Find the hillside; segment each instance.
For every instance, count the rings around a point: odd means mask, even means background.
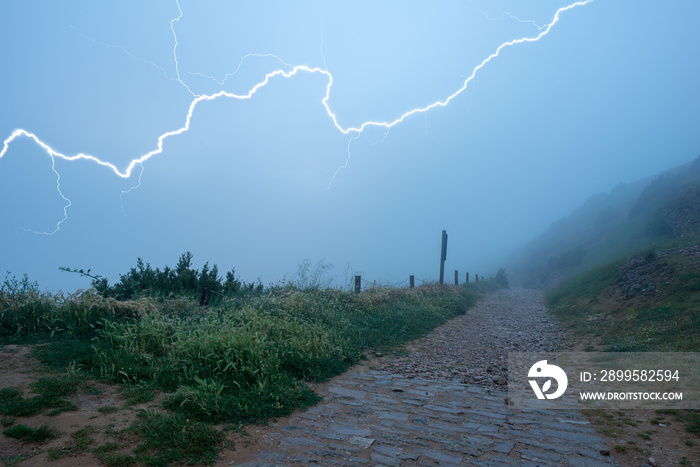
[[[564,278],[576,273],[591,269],[675,240],[686,243],[697,237],[700,229],[700,159],[649,178],[629,184],[621,183],[608,193],[595,194],[568,217],[558,221],[514,256],[508,267],[509,275],[513,283],[529,287],[547,287],[557,284]]]

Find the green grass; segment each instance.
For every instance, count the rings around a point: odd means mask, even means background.
[[[148,402],[156,389],[167,392],[165,406],[202,421],[243,423],[261,422],[275,416],[283,416],[316,403],[320,399],[303,383],[325,381],[342,372],[361,359],[364,350],[387,351],[423,335],[449,319],[465,312],[474,302],[479,290],[492,288],[487,281],[469,288],[433,285],[412,289],[372,289],[359,294],[330,289],[313,288],[301,291],[291,287],[272,288],[266,295],[252,297],[245,302],[220,300],[216,306],[202,308],[193,300],[173,299],[141,300],[139,319],[103,319],[97,336],[89,339],[68,335],[37,347],[34,353],[43,363],[57,370],[72,365],[103,381],[122,384],[128,404]],[[180,303],[175,314],[171,302]]]
[[[75,373],[69,372],[68,374],[56,377],[43,377],[29,386],[39,395],[29,398],[23,398],[21,391],[17,388],[6,388],[0,389],[0,414],[15,417],[29,416],[44,412],[48,415],[57,415],[62,412],[76,410],[77,406],[69,401],[67,397],[77,392],[77,386],[83,379]]]
[[[647,270],[664,276],[663,280],[653,277],[657,284],[659,295],[650,297],[623,296],[615,290],[622,276],[621,268],[627,259],[622,260],[570,278],[546,294],[547,303],[553,315],[576,336],[589,341],[595,341],[602,351],[635,352],[659,351],[664,352],[700,352],[700,273],[692,256],[680,253],[684,249],[695,246],[698,239],[681,243],[677,241],[642,252]],[[700,411],[682,410],[672,412],[690,433],[700,433]],[[651,424],[658,424],[659,420],[654,418]],[[597,350],[590,344],[587,350]]]
[[[674,416],[676,420],[684,423],[685,427],[688,432],[700,435],[700,410],[685,410],[665,409],[657,410],[656,413],[661,414],[669,414]]]
[[[175,462],[193,464],[213,464],[218,457],[219,447],[223,441],[224,433],[206,424],[188,419],[182,414],[162,414],[154,412],[145,412],[133,428],[140,436],[143,441],[135,450],[137,460],[142,461],[148,465],[165,465]]]
[[[56,437],[57,433],[51,428],[44,424],[37,428],[31,428],[19,423],[3,431],[3,434],[8,437],[18,439],[27,442],[36,443],[40,444]]]
[[[39,379],[32,387],[38,396],[25,399],[17,388],[0,389],[0,415],[19,417],[40,413],[53,414],[74,408],[68,399],[78,387],[90,392],[89,378],[120,385],[129,405],[150,402],[158,391],[166,392],[162,405],[171,411],[167,415],[150,413],[133,425],[129,433],[142,441],[138,450],[128,454],[116,449],[95,448],[94,452],[108,465],[144,464],[163,465],[175,462],[211,462],[220,448],[220,434],[205,423],[226,423],[240,425],[267,420],[307,408],[321,400],[305,383],[326,381],[362,359],[366,350],[387,352],[425,334],[446,321],[467,311],[479,295],[497,287],[490,280],[459,287],[431,284],[412,289],[370,288],[359,294],[329,288],[280,286],[254,293],[218,298],[207,307],[200,307],[196,297],[159,295],[121,302],[89,291],[71,296],[53,296],[20,286],[0,291],[0,342],[35,341],[33,355],[54,371],[73,370],[65,376]],[[205,450],[199,451],[180,437],[183,430]],[[75,452],[71,449],[51,452],[58,457]],[[153,437],[148,433],[153,430],[166,434]],[[180,445],[189,446],[189,451],[176,450]]]
[[[700,351],[700,272],[688,258],[661,249],[661,253],[667,253],[667,258],[661,260],[659,250],[655,248],[653,258],[647,261],[655,262],[666,271],[671,271],[671,277],[665,282],[657,281],[661,288],[659,297],[643,297],[623,298],[614,288],[621,275],[621,266],[625,263],[625,259],[570,278],[546,294],[548,306],[556,318],[576,335],[596,337],[605,351],[668,351],[689,352]],[[648,251],[643,256],[652,256]]]
[[[0,424],[4,427],[8,427],[13,425],[16,421],[16,419],[11,417],[2,417],[4,418],[0,419]]]
[[[62,448],[50,448],[47,452],[49,460],[56,460],[69,455],[77,455],[87,451],[89,447],[94,441],[90,436],[95,432],[94,427],[88,425],[71,434],[72,441],[70,445]]]

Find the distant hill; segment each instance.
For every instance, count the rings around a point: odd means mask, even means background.
[[[514,255],[507,268],[511,283],[528,287],[547,287],[556,284],[569,275],[596,267],[674,240],[686,241],[698,237],[700,230],[700,157],[694,161],[652,177],[629,184],[619,184],[611,192],[593,195],[569,216],[554,223],[542,234]]]

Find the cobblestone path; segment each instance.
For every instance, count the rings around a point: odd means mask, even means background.
[[[579,412],[515,410],[506,404],[507,392],[497,384],[462,383],[459,378],[432,380],[423,375],[398,371],[402,365],[377,370],[362,368],[339,376],[316,390],[325,400],[307,411],[279,421],[263,433],[255,448],[239,452],[233,465],[252,467],[316,465],[358,466],[461,465],[490,466],[561,466],[592,467],[618,465],[606,450],[605,442]],[[493,294],[463,317],[459,317],[419,341],[421,349],[429,345],[432,340],[444,343],[446,335],[463,321],[465,326],[479,322],[481,310],[486,310],[490,316],[497,302],[506,304],[499,317],[518,327],[518,321],[507,316],[522,318],[523,309],[532,320],[532,306],[519,307],[513,291],[504,291],[501,296]],[[470,342],[459,339],[453,346],[468,347]],[[545,319],[544,307],[538,305],[541,314],[536,317],[538,321]],[[404,363],[411,354],[399,358]],[[534,298],[527,290],[529,303]]]

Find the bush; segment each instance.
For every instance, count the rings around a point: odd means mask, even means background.
[[[93,287],[101,294],[106,297],[113,297],[119,300],[127,300],[141,296],[172,296],[183,295],[199,297],[204,288],[209,288],[215,297],[228,296],[248,295],[263,292],[262,284],[246,283],[236,278],[234,269],[226,273],[225,279],[219,276],[217,265],[210,267],[208,262],[204,264],[201,271],[192,267],[193,256],[191,252],[187,252],[181,255],[175,268],[166,267],[162,270],[153,267],[141,258],[137,258],[136,267],[130,269],[129,273],[120,275],[120,281],[110,287],[106,279],[80,269],[60,268],[65,271],[77,273],[91,278]]]
[[[495,282],[502,287],[507,288],[508,286],[508,279],[506,274],[506,270],[504,268],[500,268],[497,272],[494,279]]]

